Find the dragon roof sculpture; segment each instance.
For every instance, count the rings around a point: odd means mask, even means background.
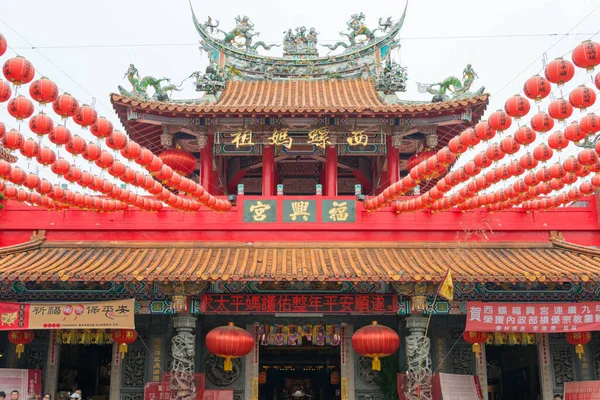
[[[200,22],[193,10],[190,0],[194,25],[200,35],[202,49],[208,52],[211,63],[216,69],[223,70],[234,79],[316,79],[369,77],[376,78],[382,71],[386,63],[390,64],[388,70],[405,71],[392,65],[389,58],[391,50],[399,46],[399,35],[406,16],[408,1],[399,20],[379,18],[379,27],[372,29],[367,27],[364,13],[352,15],[346,24],[346,30],[339,33],[346,39],[331,45],[319,45],[318,40],[318,33],[316,29],[303,26],[283,32],[283,55],[278,57],[259,54],[258,48],[269,50],[282,45],[270,44],[257,40],[259,33],[248,16],[239,16],[235,18],[235,27],[225,30],[220,29],[220,22],[209,17],[204,23]],[[319,56],[319,47],[325,47],[330,52],[340,48],[344,49],[342,54]],[[400,85],[395,91],[402,91],[406,88]],[[398,83],[400,77],[396,76],[393,81]]]

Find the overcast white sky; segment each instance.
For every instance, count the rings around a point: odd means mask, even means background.
[[[0,30],[11,47],[1,61],[17,53],[32,61],[37,71],[57,82],[60,88],[73,94],[83,103],[90,103],[95,96],[97,111],[120,126],[109,104],[109,93],[116,92],[118,84],[128,88],[128,83],[123,77],[130,62],[134,63],[142,76],[171,77],[176,84],[195,70],[204,70],[208,58],[198,50],[198,35],[193,26],[188,0],[109,0],[97,1],[53,0],[21,0],[16,2],[0,1]],[[418,93],[416,83],[438,81],[450,75],[460,76],[465,65],[470,62],[480,78],[473,85],[474,90],[483,85],[492,96],[488,114],[501,107],[510,95],[520,92],[524,81],[542,69],[541,55],[548,49],[547,56],[551,59],[566,54],[580,42],[593,36],[596,41],[600,40],[600,0],[506,0],[502,1],[476,0],[411,0],[401,36],[402,47],[396,59],[409,69],[408,91],[399,97],[409,100],[428,100],[430,95]],[[400,16],[405,4],[404,0],[289,1],[259,0],[200,1],[191,0],[197,15],[203,22],[208,14],[221,21],[221,29],[232,28],[237,14],[244,14],[252,19],[265,42],[281,41],[285,30],[303,25],[318,28],[320,42],[337,41],[350,14],[362,12],[366,15],[368,24],[375,25],[379,17]],[[565,94],[573,87],[590,80],[590,75],[581,71],[565,89]],[[190,80],[186,82],[186,90],[172,96],[184,98],[197,97]],[[10,126],[17,126],[4,107],[0,107],[0,119]],[[561,36],[572,30],[571,36]],[[573,116],[582,117],[576,110]]]

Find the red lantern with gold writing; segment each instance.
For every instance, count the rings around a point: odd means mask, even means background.
[[[389,327],[379,325],[374,320],[373,323],[357,330],[352,337],[352,346],[356,352],[364,356],[372,359],[372,370],[379,371],[381,370],[380,358],[391,355],[397,351],[400,343],[400,339],[398,333]]]
[[[113,341],[119,345],[119,351],[121,355],[123,359],[128,350],[128,345],[134,343],[137,338],[137,334],[135,330],[131,329],[117,329],[112,331],[112,335]]]
[[[472,344],[472,349],[474,353],[478,354],[481,350],[481,344],[483,344],[487,341],[489,334],[485,332],[465,331],[463,335],[463,338],[467,343]]]
[[[34,332],[30,330],[19,330],[15,331],[9,331],[8,338],[10,342],[16,345],[16,352],[19,359],[24,351],[24,346],[31,343],[34,340],[35,336]]]
[[[241,328],[235,326],[231,321],[227,326],[223,326],[213,329],[207,334],[205,342],[207,349],[212,353],[220,357],[225,358],[224,363],[224,371],[232,371],[232,359],[242,357],[251,352],[254,346],[254,339],[249,332]]]
[[[585,331],[587,332],[570,332],[566,333],[566,338],[567,342],[568,342],[576,347],[575,349],[577,354],[579,358],[582,358],[584,354],[584,345],[590,342],[592,338],[591,332]]]

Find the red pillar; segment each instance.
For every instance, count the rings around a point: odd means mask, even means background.
[[[213,136],[208,136],[206,146],[201,150],[200,155],[201,160],[200,181],[200,185],[209,193],[214,193],[214,189],[212,186],[212,177],[213,155],[212,150],[213,140]]]
[[[399,149],[392,147],[392,140],[391,136],[387,136],[387,173],[389,185],[388,186],[393,184],[399,181]]]
[[[271,196],[275,194],[275,171],[274,150],[274,146],[269,146],[263,145],[263,150],[262,159],[263,163],[262,168],[262,192],[263,196]]]
[[[325,196],[337,196],[337,157],[337,146],[328,146],[326,149],[326,175]]]

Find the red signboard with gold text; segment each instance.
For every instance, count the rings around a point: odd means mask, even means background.
[[[135,299],[130,299],[123,300],[90,302],[65,302],[55,303],[51,302],[27,303],[0,302],[0,330],[56,329],[135,329],[134,320]]]
[[[257,294],[203,294],[200,299],[200,312],[204,314],[222,314],[239,313],[243,314],[252,313],[311,313],[334,314],[396,314],[398,310],[397,295],[391,294],[336,294],[332,295],[318,294],[271,294],[267,295]]]
[[[600,302],[558,303],[501,303],[467,302],[467,318],[466,331],[493,332],[556,333],[594,331],[600,331]]]

